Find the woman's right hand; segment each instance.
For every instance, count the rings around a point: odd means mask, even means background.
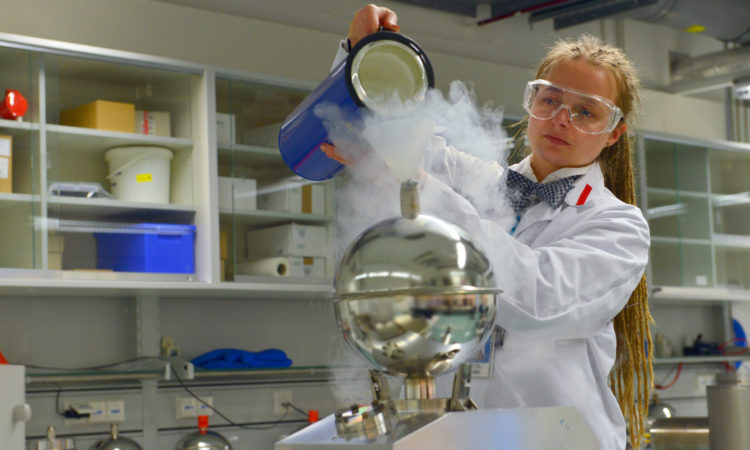
[[[349,42],[352,47],[360,40],[366,36],[379,30],[381,26],[385,29],[396,32],[400,31],[397,22],[397,16],[395,12],[385,7],[379,7],[373,4],[368,5],[357,11],[350,25],[348,35]]]

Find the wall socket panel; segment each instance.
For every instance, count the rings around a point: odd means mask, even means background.
[[[274,397],[274,414],[278,415],[285,414],[290,408],[282,405],[285,403],[292,403],[292,392],[288,390],[282,391],[274,391],[273,395]]]
[[[66,401],[63,406],[64,410],[72,409],[81,414],[88,414],[90,416],[76,419],[74,418],[67,418],[63,421],[66,426],[73,425],[83,425],[107,423],[121,423],[125,421],[125,411],[124,400],[93,400],[89,401]]]
[[[698,392],[704,395],[706,394],[706,388],[707,386],[716,384],[716,379],[715,375],[697,375],[696,378],[696,388]]]
[[[193,397],[176,397],[175,401],[176,417],[177,420],[192,418],[202,415],[213,416],[213,410],[198,400]],[[213,397],[207,396],[201,398],[206,404],[213,406]]]

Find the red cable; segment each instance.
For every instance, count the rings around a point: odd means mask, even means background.
[[[733,338],[720,344],[717,349],[723,355],[734,356],[741,355],[749,351],[750,351],[750,348],[745,348],[737,352],[732,353],[728,353],[724,351],[724,347],[730,343],[739,342],[747,343],[746,338]],[[734,372],[737,370],[728,362],[723,360],[723,364],[727,372]]]
[[[504,14],[486,19],[478,21],[476,25],[481,26],[507,18],[517,14],[522,13],[532,12],[536,10],[541,9],[561,3],[565,3],[571,0],[552,0],[542,4],[536,5],[530,7],[524,8]]]
[[[739,355],[745,353],[745,352],[750,351],[750,348],[746,348],[738,352],[734,353],[726,353],[723,351],[724,347],[731,343],[738,342],[742,342],[746,343],[747,342],[745,338],[732,338],[722,343],[718,346],[718,350],[721,354],[726,355]]]
[[[658,384],[654,385],[655,388],[663,390],[667,389],[671,387],[676,383],[679,378],[682,369],[683,363],[679,363],[677,369],[677,371],[674,378],[670,383],[666,385],[662,385]]]

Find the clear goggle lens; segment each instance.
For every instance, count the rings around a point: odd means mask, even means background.
[[[578,91],[560,86],[545,80],[535,80],[527,83],[524,96],[523,107],[534,118],[544,120],[553,118],[563,107],[567,109],[571,122],[576,129],[587,134],[599,134],[612,132],[622,117],[622,111],[612,102],[606,98]]]

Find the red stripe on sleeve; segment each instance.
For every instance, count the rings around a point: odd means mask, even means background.
[[[576,205],[579,206],[584,205],[592,189],[592,187],[588,184],[587,183],[577,201]]]

